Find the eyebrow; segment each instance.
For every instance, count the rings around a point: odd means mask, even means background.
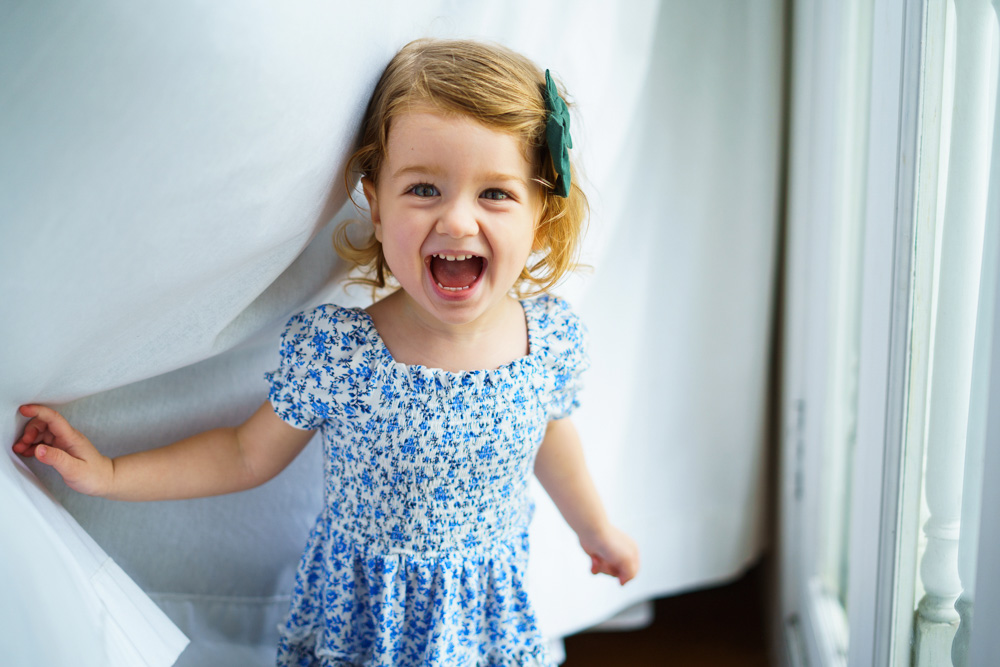
[[[426,174],[432,176],[438,176],[442,173],[441,169],[419,165],[411,165],[402,167],[393,173],[392,177],[396,178],[410,174]],[[481,175],[482,180],[496,182],[511,182],[519,184],[526,188],[530,187],[528,181],[520,177],[500,172],[492,172]]]
[[[418,165],[412,165],[410,166],[406,166],[399,169],[392,174],[392,177],[395,178],[412,173],[417,174],[439,175],[442,170]]]

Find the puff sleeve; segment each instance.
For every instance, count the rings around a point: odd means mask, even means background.
[[[265,374],[265,378],[270,384],[269,399],[276,414],[291,425],[304,430],[316,429],[336,415],[344,413],[347,406],[355,399],[354,392],[358,386],[358,375],[354,357],[358,348],[357,325],[352,320],[352,311],[334,306],[320,306],[314,309],[294,315],[288,322],[280,340],[280,360],[277,370]]]
[[[542,387],[546,394],[547,414],[549,420],[561,419],[570,415],[580,404],[579,394],[583,386],[583,374],[591,366],[587,350],[587,331],[583,322],[570,308],[567,302],[556,297],[541,297],[539,305],[542,310],[539,320],[539,328],[544,340],[544,362],[545,380]]]

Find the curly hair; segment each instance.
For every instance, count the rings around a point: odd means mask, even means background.
[[[390,62],[379,80],[365,113],[357,148],[349,159],[344,172],[345,185],[351,193],[359,177],[365,177],[376,183],[387,154],[388,137],[393,118],[421,106],[470,117],[488,127],[515,136],[524,148],[526,157],[543,191],[539,222],[535,228],[534,251],[513,287],[519,295],[530,296],[546,292],[575,267],[588,211],[587,200],[572,170],[570,196],[558,197],[553,190],[556,176],[545,140],[547,113],[542,93],[545,87],[544,73],[528,59],[500,45],[464,40],[420,39],[405,45]],[[378,241],[371,232],[359,245],[348,237],[349,220],[338,227],[333,241],[338,254],[359,269],[361,274],[350,281],[382,289],[391,274]]]

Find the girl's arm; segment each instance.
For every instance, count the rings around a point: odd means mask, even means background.
[[[571,420],[565,418],[550,421],[536,458],[534,469],[536,476],[567,522],[576,533],[585,552],[592,557],[592,573],[602,572],[618,578],[622,585],[634,577],[639,567],[638,547],[628,536],[610,523],[585,463],[579,436]]]
[[[247,421],[236,427],[210,430],[163,447],[111,459],[101,454],[88,439],[55,410],[41,405],[21,405],[20,414],[30,418],[21,437],[13,446],[13,452],[25,457],[33,457],[56,470],[70,487],[79,492],[111,499],[137,501],[182,499],[216,495],[249,489],[270,480],[288,465],[310,440],[314,432],[297,429],[285,423],[274,413],[270,403],[266,401]]]

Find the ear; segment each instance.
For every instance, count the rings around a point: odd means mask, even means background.
[[[365,176],[361,180],[363,191],[369,206],[370,215],[374,230],[374,234],[377,241],[382,242],[382,233],[381,222],[377,198],[377,194],[375,184],[369,177]]]

